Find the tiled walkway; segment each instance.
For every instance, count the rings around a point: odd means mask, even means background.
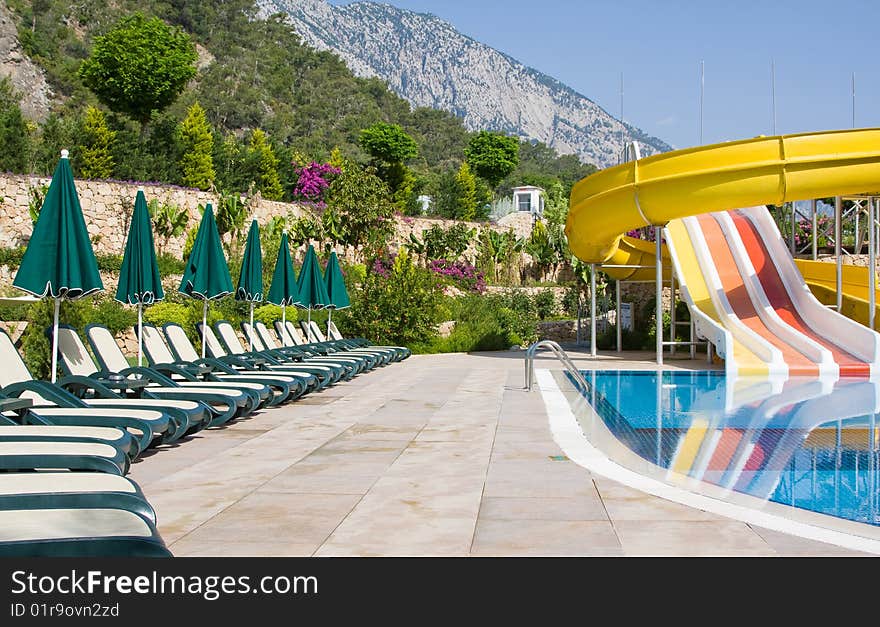
[[[851,555],[848,551],[747,525],[653,497],[590,473],[562,456],[551,435],[541,393],[523,390],[523,353],[418,356],[222,429],[209,430],[172,447],[163,447],[134,464],[132,474],[158,512],[160,532],[176,556],[333,556],[692,555]],[[594,362],[580,355],[578,364],[651,369],[650,355],[627,353],[625,361],[610,353]],[[703,362],[670,361],[671,367],[704,368]],[[537,367],[559,368],[557,362],[539,360]]]

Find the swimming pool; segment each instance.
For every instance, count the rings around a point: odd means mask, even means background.
[[[747,495],[765,501],[880,527],[880,463],[877,415],[880,411],[880,384],[866,380],[769,379],[729,378],[717,371],[583,371],[588,388],[581,391],[615,441],[634,455],[628,456],[652,467],[652,473],[670,483],[685,484],[699,492],[699,485],[715,486],[713,494],[724,493]],[[592,428],[581,422],[585,432]]]

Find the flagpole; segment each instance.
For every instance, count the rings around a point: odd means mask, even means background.
[[[57,358],[58,350],[58,332],[59,324],[60,306],[61,298],[56,296],[54,303],[53,341],[52,346],[51,373],[51,382],[56,383]]]
[[[142,303],[139,299],[138,304],[138,366],[141,367],[142,365],[143,341],[142,336]]]
[[[204,298],[203,315],[202,345],[202,359],[206,359],[206,345],[207,323],[207,318],[208,300]]]

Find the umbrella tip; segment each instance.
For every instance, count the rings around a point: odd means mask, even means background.
[[[61,152],[61,158],[64,159],[68,159],[69,157],[69,152],[67,149],[63,149]]]

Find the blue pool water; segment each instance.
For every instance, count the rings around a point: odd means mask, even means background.
[[[833,383],[802,379],[782,381],[738,379],[729,381],[722,372],[583,371],[588,387],[583,392],[612,434],[638,456],[663,469],[730,490],[786,505],[873,525],[880,525],[880,480],[877,414],[880,410],[880,384],[868,381],[843,380]]]

